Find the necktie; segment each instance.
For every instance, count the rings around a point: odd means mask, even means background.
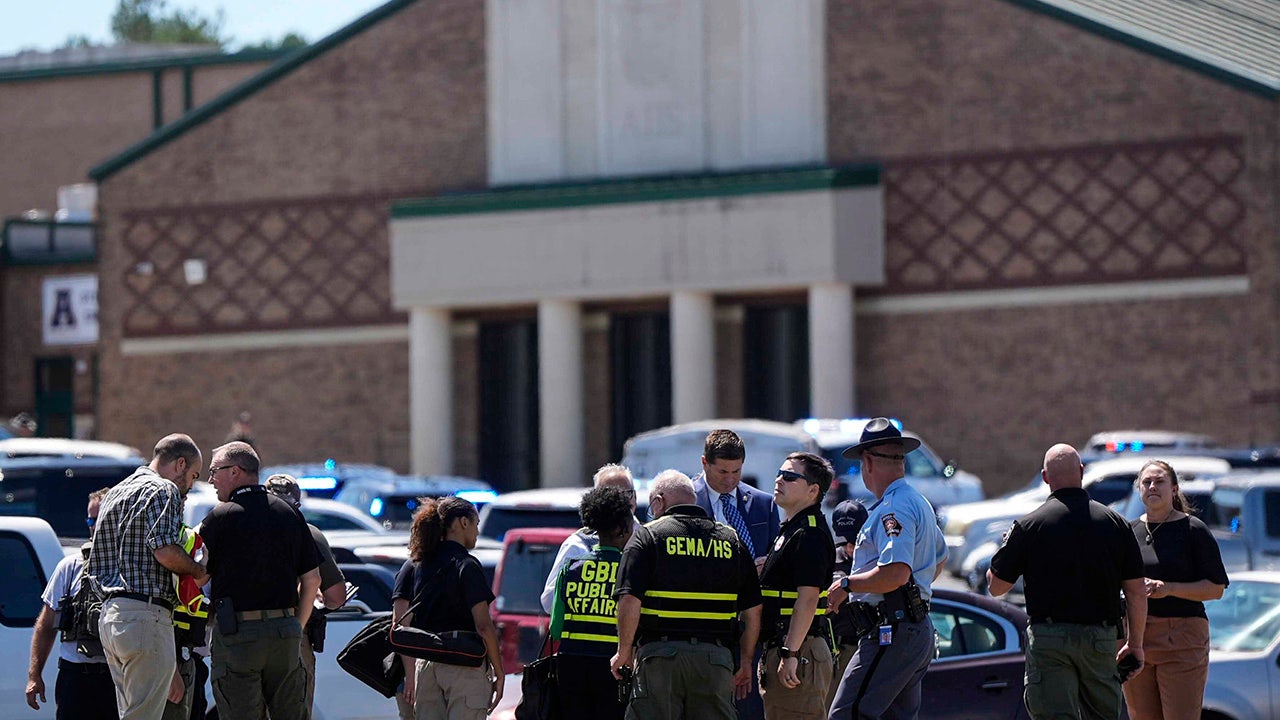
[[[750,554],[754,559],[755,553],[749,532],[745,522],[737,507],[736,500],[732,494],[721,494],[720,499],[724,516],[730,526],[735,530],[746,546]]]

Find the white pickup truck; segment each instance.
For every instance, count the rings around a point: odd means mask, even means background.
[[[0,710],[2,718],[55,718],[53,699],[54,681],[56,677],[56,652],[44,670],[48,702],[37,712],[28,707],[24,700],[32,630],[42,608],[41,596],[50,575],[64,555],[64,550],[49,523],[39,518],[0,516],[0,577],[5,578],[0,584]]]

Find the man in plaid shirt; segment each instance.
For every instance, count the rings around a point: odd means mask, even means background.
[[[151,462],[111,489],[103,502],[84,576],[104,600],[98,630],[115,686],[120,719],[158,720],[163,714],[167,697],[173,694],[172,680],[175,676],[175,651],[172,610],[176,597],[171,573],[190,576],[201,586],[209,579],[204,567],[192,559],[181,547],[182,500],[200,475],[203,461],[200,451],[188,435],[174,433],[158,441]]]

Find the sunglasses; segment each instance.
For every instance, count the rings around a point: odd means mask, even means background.
[[[907,455],[901,454],[897,454],[881,453],[870,450],[866,450],[867,454],[884,459],[896,461],[904,461]]]
[[[779,470],[777,477],[787,482],[791,482],[803,480],[807,481],[807,478],[803,474],[785,470]]]

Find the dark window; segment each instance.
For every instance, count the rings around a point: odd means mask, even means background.
[[[36,359],[35,409],[39,435],[45,437],[73,437],[74,389],[74,359],[69,357]]]
[[[809,416],[809,358],[807,305],[776,307],[747,307],[743,327],[744,359],[744,403],[747,417],[789,422]]]
[[[539,399],[537,329],[535,320],[481,322],[478,339],[480,413],[479,458],[482,477],[500,491],[507,491],[539,487]]]
[[[0,482],[0,515],[39,517],[49,522],[59,537],[86,538],[90,535],[85,519],[89,493],[104,487],[112,486],[132,474],[137,467],[131,464],[96,466],[79,466],[54,461],[37,468],[8,466],[0,468],[4,472]]]
[[[501,541],[508,530],[531,527],[552,527],[577,528],[581,527],[580,515],[576,509],[528,509],[508,507],[501,507],[490,505],[483,514],[479,530],[481,535]]]
[[[520,540],[507,545],[501,567],[501,585],[495,607],[500,613],[544,615],[540,598],[547,576],[550,572],[559,548],[559,544],[536,543]]]
[[[1138,475],[1129,473],[1118,475],[1101,478],[1087,486],[1087,491],[1090,498],[1105,505],[1109,505],[1117,501],[1128,498],[1131,494]]]
[[[1280,536],[1280,491],[1268,490],[1264,494],[1265,527],[1267,536],[1272,537]]]
[[[311,511],[303,513],[307,521],[321,531],[356,530],[369,530],[367,526],[344,516],[332,513]]]
[[[610,321],[610,350],[612,415],[610,438],[613,457],[621,457],[625,441],[636,433],[669,425],[672,417],[671,399],[672,393],[671,367],[670,324],[668,313],[615,314]]]
[[[344,575],[347,581],[359,588],[355,599],[365,603],[372,612],[383,612],[392,610],[391,589],[385,581],[376,576],[374,572],[363,569],[343,568]]]
[[[934,610],[930,613],[938,638],[938,658],[955,657],[1000,651],[1005,648],[1005,633],[999,624],[987,617],[960,610]]]
[[[9,627],[33,627],[42,607],[41,596],[46,580],[38,559],[28,540],[18,532],[0,532],[0,577],[6,578],[0,585],[0,624]]]

